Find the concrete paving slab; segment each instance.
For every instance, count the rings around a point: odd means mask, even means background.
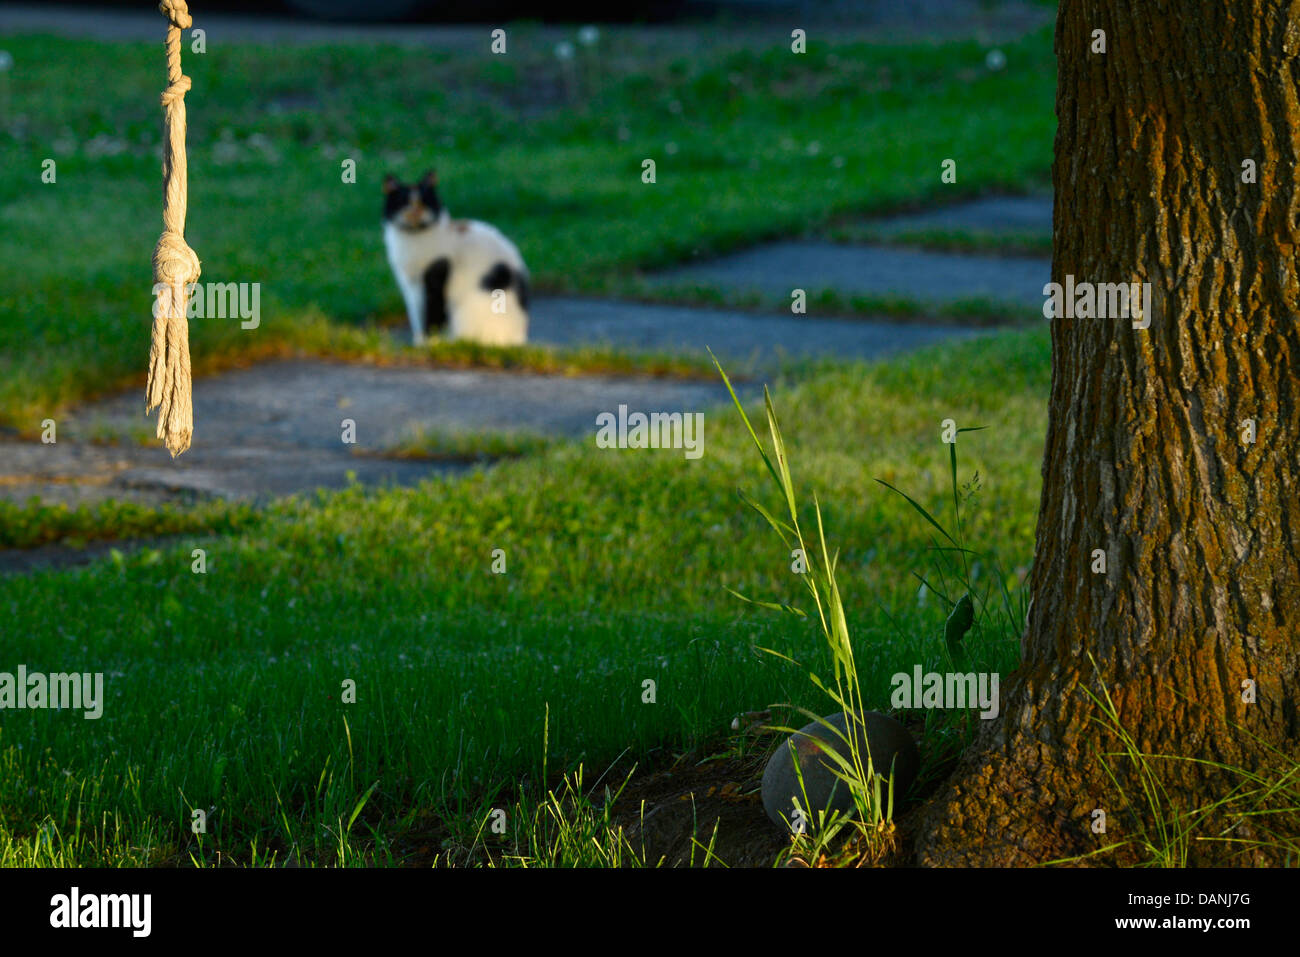
[[[1042,288],[1050,279],[1050,261],[1046,258],[955,254],[894,247],[837,244],[817,241],[783,241],[767,244],[708,261],[659,272],[650,281],[664,284],[703,283],[738,292],[753,291],[787,297],[797,288],[806,290],[811,297],[818,290],[831,289],[842,295],[859,294],[902,297],[932,304],[977,298],[1019,306],[1042,306]]]
[[[351,471],[364,485],[413,484],[432,474],[467,468],[465,463],[375,457],[418,430],[436,433],[524,432],[553,436],[595,435],[595,416],[623,404],[636,411],[701,411],[728,400],[722,383],[627,377],[569,377],[470,370],[380,367],[313,360],[274,361],[195,382],[195,445],[174,461],[162,447],[125,442],[115,446],[87,443],[86,436],[131,435],[147,422],[139,389],[83,407],[60,420],[58,443],[0,441],[0,497],[22,502],[33,494],[70,504],[114,498],[145,502],[184,501],[206,496],[258,501],[317,488],[343,488]],[[345,419],[355,424],[355,444],[344,444]]]
[[[1053,220],[1053,200],[1051,196],[1026,196],[1022,197],[991,197],[873,220],[865,225],[877,235],[888,236],[920,230],[946,230],[997,235],[1001,234],[1051,236]]]

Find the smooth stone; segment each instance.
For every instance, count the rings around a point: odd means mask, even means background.
[[[820,723],[813,722],[786,738],[770,759],[763,774],[761,793],[766,814],[776,825],[786,828],[794,810],[793,798],[799,795],[801,807],[805,804],[803,793],[807,798],[807,831],[813,831],[818,811],[850,811],[854,806],[848,786],[834,774],[835,762],[824,755],[825,750],[831,746],[844,757],[849,758],[848,744]],[[887,777],[893,761],[895,806],[905,795],[919,772],[920,755],[912,736],[898,721],[879,712],[864,712],[865,746],[859,739],[859,747],[868,750],[877,773]],[[846,728],[845,714],[840,712],[825,719],[842,733]],[[803,782],[802,792],[795,772],[791,741],[798,756]],[[864,729],[859,726],[856,730],[860,740]]]

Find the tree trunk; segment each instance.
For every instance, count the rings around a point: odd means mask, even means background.
[[[1118,318],[1052,318],[1053,373],[1028,621],[1019,668],[1006,684],[1001,716],[984,727],[952,778],[922,810],[916,857],[923,864],[1028,864],[1083,854],[1120,841],[1129,846],[1091,860],[1122,862],[1143,858],[1141,828],[1205,807],[1227,795],[1241,777],[1194,762],[1152,757],[1146,765],[1166,791],[1154,809],[1143,795],[1136,763],[1122,756],[1092,697],[1110,692],[1121,724],[1144,754],[1198,758],[1248,770],[1268,767],[1274,747],[1294,761],[1300,750],[1297,681],[1300,664],[1300,413],[1296,400],[1300,359],[1297,155],[1300,144],[1300,16],[1294,6],[1259,0],[1062,0],[1055,36],[1059,70],[1054,175],[1053,282],[1151,283],[1149,329]],[[1188,863],[1275,861],[1267,852],[1240,857],[1241,844],[1192,842]],[[1195,834],[1215,836],[1230,813],[1207,817]],[[1095,809],[1106,811],[1105,833],[1094,833]],[[1096,548],[1105,551],[1105,573],[1094,572]],[[1105,30],[1106,53],[1093,52],[1098,30]],[[1231,836],[1252,836],[1246,824]]]

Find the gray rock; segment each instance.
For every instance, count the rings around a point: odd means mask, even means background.
[[[847,758],[850,754],[847,742],[818,722],[812,722],[782,742],[767,764],[762,781],[762,799],[767,816],[780,827],[787,828],[794,813],[793,799],[798,795],[799,805],[807,811],[806,825],[809,832],[814,829],[818,810],[848,811],[854,806],[848,786],[835,775],[836,762],[824,754],[830,747]],[[919,752],[910,734],[899,722],[883,714],[864,712],[862,724],[856,727],[860,748],[868,749],[875,769],[880,774],[888,777],[892,762],[896,807],[915,779],[920,765]],[[840,712],[825,719],[843,734],[846,728],[845,714]],[[803,781],[802,790],[795,769],[792,752],[797,753]],[[865,725],[865,743],[861,739]]]

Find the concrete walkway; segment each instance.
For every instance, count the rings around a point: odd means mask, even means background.
[[[70,505],[113,498],[148,503],[189,500],[202,496],[259,501],[315,488],[344,487],[349,472],[366,485],[413,484],[432,474],[467,468],[455,462],[383,458],[381,454],[416,433],[449,434],[524,433],[558,437],[594,436],[596,415],[625,405],[635,411],[705,411],[730,402],[721,380],[688,381],[629,376],[554,376],[490,371],[374,366],[317,360],[273,361],[195,381],[195,444],[174,462],[153,440],[142,446],[133,439],[152,422],[144,417],[139,389],[82,407],[59,420],[58,443],[0,441],[0,498],[23,502],[33,495]],[[536,303],[533,342],[544,345],[606,344],[625,349],[703,356],[707,344],[725,364],[776,372],[783,357],[879,358],[903,350],[976,333],[965,328],[847,320],[821,320],[592,300],[544,299]],[[342,442],[344,419],[355,422],[355,445]],[[739,386],[743,394],[759,388],[753,382]],[[111,436],[121,437],[118,445],[103,444]]]
[[[702,284],[733,292],[759,292],[788,299],[794,289],[803,289],[811,300],[821,290],[833,290],[841,296],[863,295],[902,298],[936,306],[964,299],[980,299],[1015,307],[1042,307],[1042,289],[1050,278],[1050,259],[1045,256],[1016,256],[938,252],[895,246],[804,240],[788,240],[761,245],[719,258],[689,264],[655,274],[650,282],[668,286],[679,284]],[[1052,197],[990,197],[865,222],[853,230],[881,240],[918,231],[939,230],[993,238],[1034,236],[1051,239]]]
[[[704,357],[706,346],[723,361],[742,362],[773,371],[783,358],[809,358],[813,357],[874,359],[949,339],[971,336],[975,331],[962,326],[849,319],[822,319],[808,316],[751,314],[738,311],[570,298],[539,299],[533,310],[530,338],[534,343],[559,346],[602,344],[637,351],[686,353]]]
[[[137,437],[153,424],[144,417],[139,389],[87,405],[59,419],[57,444],[0,440],[0,498],[23,502],[33,495],[73,505],[112,498],[148,503],[183,501],[205,496],[254,501],[347,484],[349,472],[366,485],[413,484],[430,475],[469,467],[465,463],[388,458],[382,454],[418,433],[472,435],[507,432],[593,439],[596,415],[626,406],[633,411],[694,412],[723,407],[729,400],[720,380],[688,381],[631,376],[557,376],[472,370],[377,366],[313,360],[270,362],[195,382],[195,445],[175,462],[152,440],[141,446]],[[532,343],[560,348],[602,344],[621,350],[704,356],[707,346],[732,370],[774,374],[785,360],[804,358],[874,359],[978,332],[962,326],[770,314],[572,298],[541,298],[533,305]],[[929,253],[892,247],[787,241],[661,274],[664,281],[690,276],[733,289],[755,287],[788,295],[789,288],[829,286],[844,292],[892,292],[937,300],[978,295],[1037,305],[1048,267],[1044,261]],[[1042,202],[986,201],[918,214],[928,222],[1042,228],[1044,207]],[[344,420],[355,422],[355,443],[344,443]],[[757,380],[742,387],[756,392]]]
[[[0,497],[22,502],[32,495],[73,504],[110,498],[148,503],[189,500],[202,496],[258,501],[317,488],[338,488],[347,485],[349,472],[366,485],[413,484],[434,473],[465,469],[462,463],[376,457],[421,429],[432,434],[514,432],[565,437],[595,436],[595,416],[624,404],[636,411],[702,411],[729,400],[722,383],[596,376],[578,378],[487,371],[382,367],[313,360],[271,361],[197,381],[194,390],[195,441],[193,447],[174,461],[157,443],[108,445],[85,442],[86,436],[130,435],[146,423],[139,389],[83,407],[60,421],[58,443],[0,442]],[[355,443],[344,444],[344,420],[354,422]]]

